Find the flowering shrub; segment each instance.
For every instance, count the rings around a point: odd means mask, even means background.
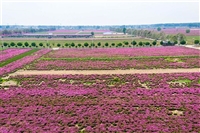
[[[198,132],[200,129],[199,117],[200,109],[200,87],[198,82],[200,73],[180,73],[175,74],[155,74],[101,75],[48,75],[20,76],[12,77],[8,80],[17,80],[20,86],[10,86],[8,90],[0,89],[0,132]],[[189,84],[185,84],[186,79],[191,82]]]
[[[32,49],[21,49],[17,48],[19,49],[8,49],[1,51],[0,52],[0,62],[1,62],[7,59],[11,58],[15,56],[26,52]]]

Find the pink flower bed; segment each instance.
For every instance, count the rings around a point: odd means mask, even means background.
[[[15,56],[26,52],[32,50],[30,49],[21,49],[17,48],[19,49],[8,49],[1,51],[0,52],[0,62],[1,62],[7,59],[11,58]]]
[[[101,49],[60,49],[62,50],[53,51],[43,57],[50,58],[72,58],[77,57],[81,58],[86,57],[104,57],[123,56],[176,56],[195,55],[199,55],[199,50],[195,49],[188,48],[180,46],[174,46],[170,47],[156,47],[138,48],[119,48]]]
[[[52,50],[45,49],[41,49],[43,50],[40,50],[36,52],[29,56],[27,56],[23,58],[9,64],[0,68],[0,75],[1,75],[12,72],[12,71],[16,71],[15,70],[20,68],[29,63],[30,63],[36,59],[40,58],[41,56],[51,51]]]
[[[79,132],[146,132],[195,132],[195,133],[200,131],[200,96],[200,91],[198,82],[200,73],[186,73],[184,74],[146,74],[124,75],[59,75],[51,75],[23,76],[11,77],[11,79],[19,81],[20,87],[15,86],[9,87],[9,90],[0,89],[0,96],[1,104],[0,109],[0,132],[6,133],[9,132],[68,132],[72,133]],[[179,79],[186,79],[191,80],[191,83],[182,85],[169,83]],[[148,90],[140,84],[145,82],[149,88]]]

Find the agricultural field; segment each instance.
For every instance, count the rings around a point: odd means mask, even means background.
[[[158,47],[108,48],[91,48],[75,49],[62,48],[57,50],[53,50],[48,48],[36,49],[24,49],[20,48],[16,49],[8,49],[0,51],[1,55],[6,55],[0,63],[8,62],[0,67],[0,132],[87,132],[184,132],[200,132],[200,72],[200,59],[199,50],[180,46],[172,46],[164,47],[160,46]],[[125,71],[131,71],[136,73],[131,73],[121,74]]]

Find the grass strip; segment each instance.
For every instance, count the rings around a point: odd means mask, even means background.
[[[31,50],[26,52],[15,56],[12,58],[10,58],[2,62],[0,62],[0,67],[2,67],[8,64],[20,59],[26,56],[30,55],[35,52],[39,50],[40,49],[33,49]]]

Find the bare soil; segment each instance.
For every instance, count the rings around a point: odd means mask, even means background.
[[[71,75],[80,74],[86,75],[99,74],[99,75],[106,74],[143,74],[160,73],[185,73],[200,72],[200,68],[193,68],[189,69],[159,69],[141,70],[47,70],[43,71],[39,70],[20,70],[14,73],[10,74],[10,76],[21,75],[64,75],[73,74]]]

